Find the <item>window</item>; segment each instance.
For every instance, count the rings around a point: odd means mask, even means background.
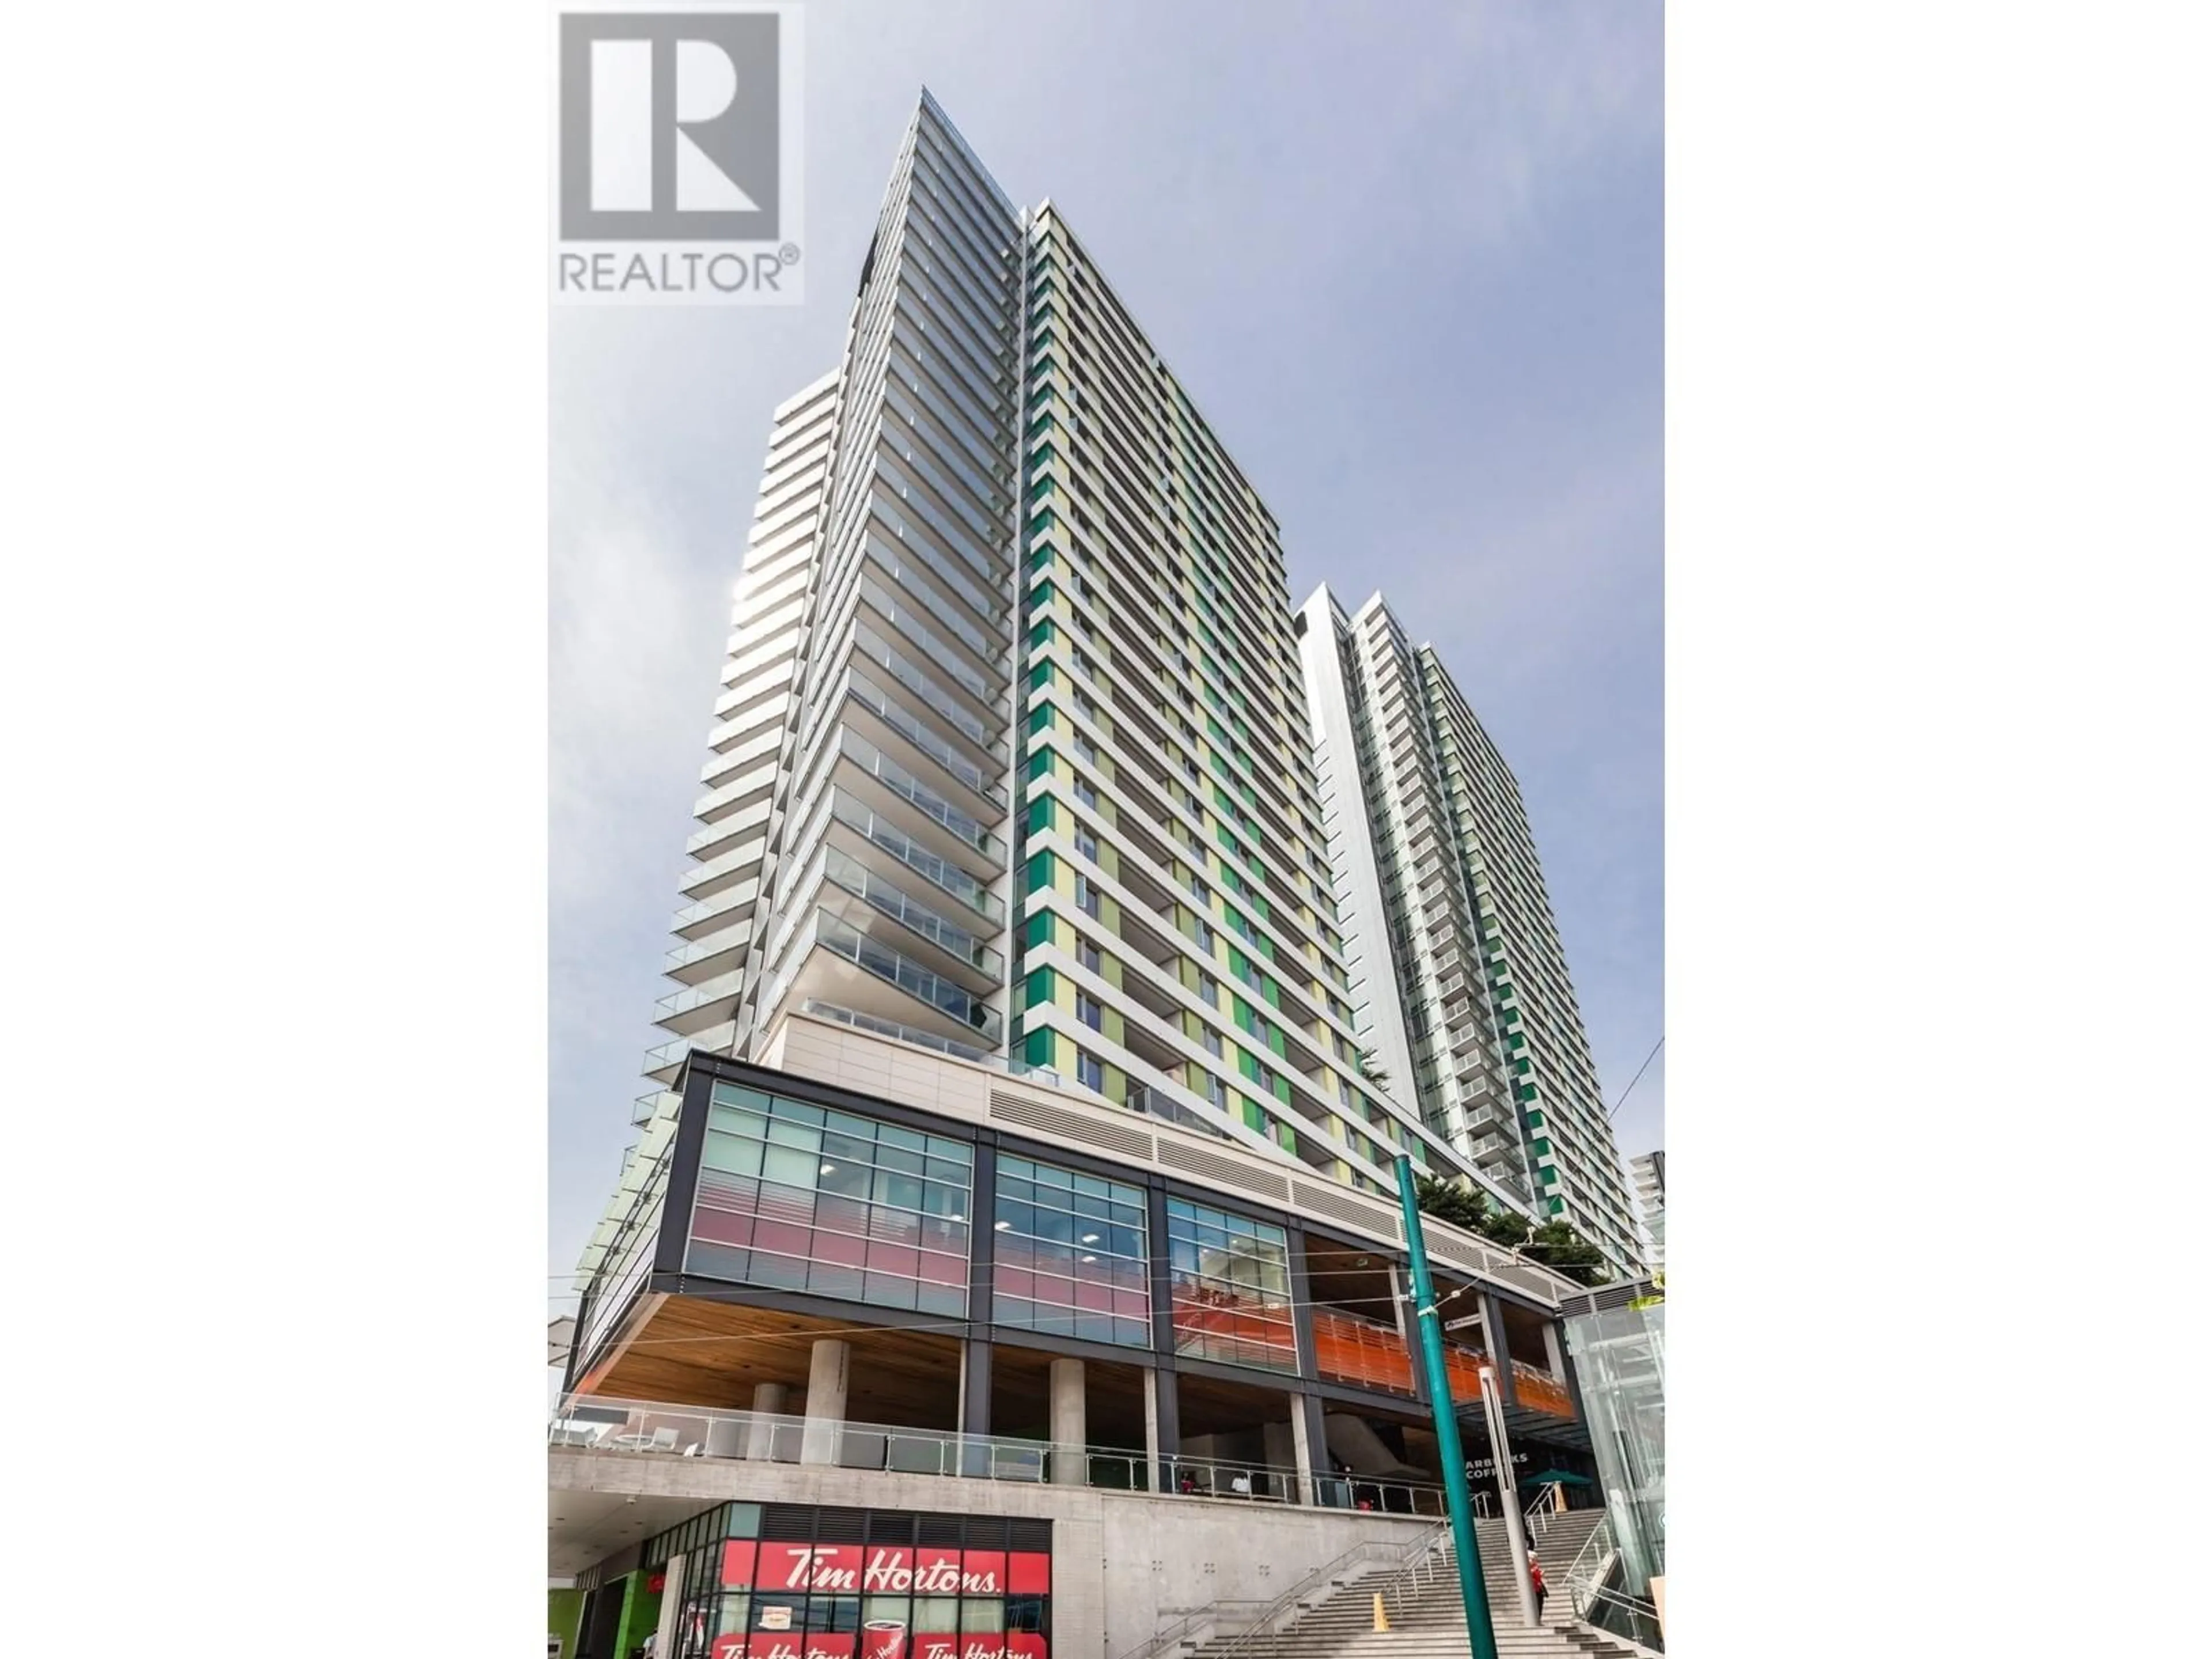
[[[739,1283],[917,1310],[964,1315],[973,1155],[965,1143],[719,1082],[714,1087],[685,1260],[688,1273]]]
[[[1096,1057],[1079,1050],[1077,1057],[1077,1078],[1080,1085],[1095,1091],[1104,1093],[1103,1066]]]
[[[1101,906],[1098,892],[1087,877],[1079,873],[1075,876],[1075,902],[1079,909],[1095,919],[1101,916]]]
[[[1220,1362],[1296,1373],[1297,1363],[1290,1306],[1286,1236],[1280,1228],[1207,1206],[1170,1198],[1167,1206],[1176,1352]]]
[[[1099,1003],[1086,994],[1078,991],[1076,1000],[1077,1015],[1081,1023],[1096,1030],[1103,1030],[1103,1009]]]
[[[1198,977],[1198,994],[1208,1006],[1218,1006],[1218,981],[1210,975],[1201,972]]]
[[[1193,937],[1201,951],[1210,955],[1213,950],[1214,937],[1212,929],[1203,918],[1194,917]]]
[[[1024,1328],[1142,1347],[1152,1341],[1145,1197],[1138,1188],[1018,1158],[1002,1155],[998,1163],[993,1310],[997,1322]]]
[[[1088,939],[1078,937],[1078,955],[1080,964],[1091,973],[1103,975],[1103,957],[1098,948]]]
[[[1097,759],[1095,749],[1079,732],[1073,735],[1073,750],[1076,757],[1087,764],[1096,765]]]
[[[1223,1056],[1223,1039],[1210,1025],[1201,1030],[1201,1042],[1207,1053],[1217,1060]]]
[[[1098,860],[1098,847],[1095,835],[1085,827],[1079,823],[1075,826],[1073,837],[1076,849],[1080,855],[1095,863]]]
[[[1097,794],[1096,789],[1084,779],[1078,775],[1073,781],[1073,794],[1077,801],[1085,807],[1095,809],[1097,805]]]

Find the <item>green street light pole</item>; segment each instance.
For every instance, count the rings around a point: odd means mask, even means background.
[[[1401,1154],[1395,1161],[1410,1265],[1413,1297],[1455,1549],[1455,1559],[1473,1659],[1498,1659],[1498,1650],[1479,1555],[1465,1471],[1465,1463],[1444,1358],[1442,1320],[1429,1271],[1411,1161]]]

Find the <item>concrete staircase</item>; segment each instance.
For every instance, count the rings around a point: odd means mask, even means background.
[[[1468,1640],[1454,1553],[1447,1547],[1424,1578],[1411,1569],[1370,1573],[1316,1589],[1316,1597],[1292,1622],[1270,1633],[1215,1638],[1198,1648],[1191,1659],[1467,1659]],[[1565,1587],[1565,1572],[1602,1516],[1602,1510],[1557,1515],[1535,1542],[1549,1589],[1542,1627],[1532,1628],[1521,1622],[1516,1566],[1510,1558],[1503,1521],[1478,1521],[1476,1536],[1501,1659],[1557,1659],[1563,1656],[1601,1656],[1607,1659],[1632,1659],[1636,1650],[1575,1625]],[[1373,1601],[1382,1594],[1390,1629],[1379,1634],[1372,1629]]]

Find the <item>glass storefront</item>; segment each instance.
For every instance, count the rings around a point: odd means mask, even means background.
[[[1144,1192],[1139,1188],[1013,1156],[1000,1156],[997,1167],[992,1317],[996,1324],[1146,1348],[1152,1343]]]
[[[714,1086],[684,1265],[688,1273],[758,1286],[957,1316],[966,1314],[973,1177],[971,1150],[965,1143],[718,1081]]]
[[[1052,1567],[1050,1522],[927,1513],[732,1504],[647,1542],[643,1559],[651,1565],[684,1557],[674,1659],[1049,1659]]]

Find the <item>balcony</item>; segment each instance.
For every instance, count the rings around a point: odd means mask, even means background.
[[[745,976],[740,967],[665,996],[656,1005],[656,1024],[685,1036],[731,1018]]]
[[[846,693],[850,702],[881,722],[886,732],[904,742],[944,771],[950,779],[1003,816],[1006,807],[1006,792],[995,777],[933,730],[911,711],[896,701],[856,669],[848,671]]]
[[[832,847],[823,848],[823,871],[826,880],[900,926],[966,969],[979,973],[994,988],[1003,978],[1004,960],[999,951],[914,898],[886,878],[842,851]]]
[[[832,837],[832,843],[857,853],[863,846],[880,851],[984,919],[994,933],[1004,929],[1006,912],[1005,903],[968,872],[929,852],[891,823],[842,790],[831,788],[826,813],[830,823],[851,834]]]
[[[996,1048],[1003,1042],[1003,1017],[979,997],[947,977],[931,971],[910,957],[830,912],[817,909],[811,925],[816,945],[852,964],[878,983],[893,988],[936,1013],[956,1028],[973,1032],[988,1046]],[[854,1006],[854,995],[831,998],[843,1006]]]
[[[736,1038],[736,1027],[733,1020],[659,1046],[647,1052],[643,1070],[644,1076],[672,1088],[688,1054],[695,1049],[723,1054],[730,1053]]]
[[[720,890],[684,908],[673,918],[672,931],[688,939],[697,939],[749,921],[759,895],[758,882],[750,882]]]
[[[665,957],[663,974],[684,984],[696,984],[735,969],[751,940],[752,931],[749,915],[735,920],[720,930],[671,950]]]
[[[933,849],[955,859],[978,880],[991,880],[1006,871],[1008,854],[1004,842],[885,754],[859,731],[848,727],[836,736],[836,766],[841,769],[839,787],[850,781],[853,796],[873,810],[891,811],[903,820],[909,806],[927,821],[927,825],[907,825],[942,838],[944,844]]]

